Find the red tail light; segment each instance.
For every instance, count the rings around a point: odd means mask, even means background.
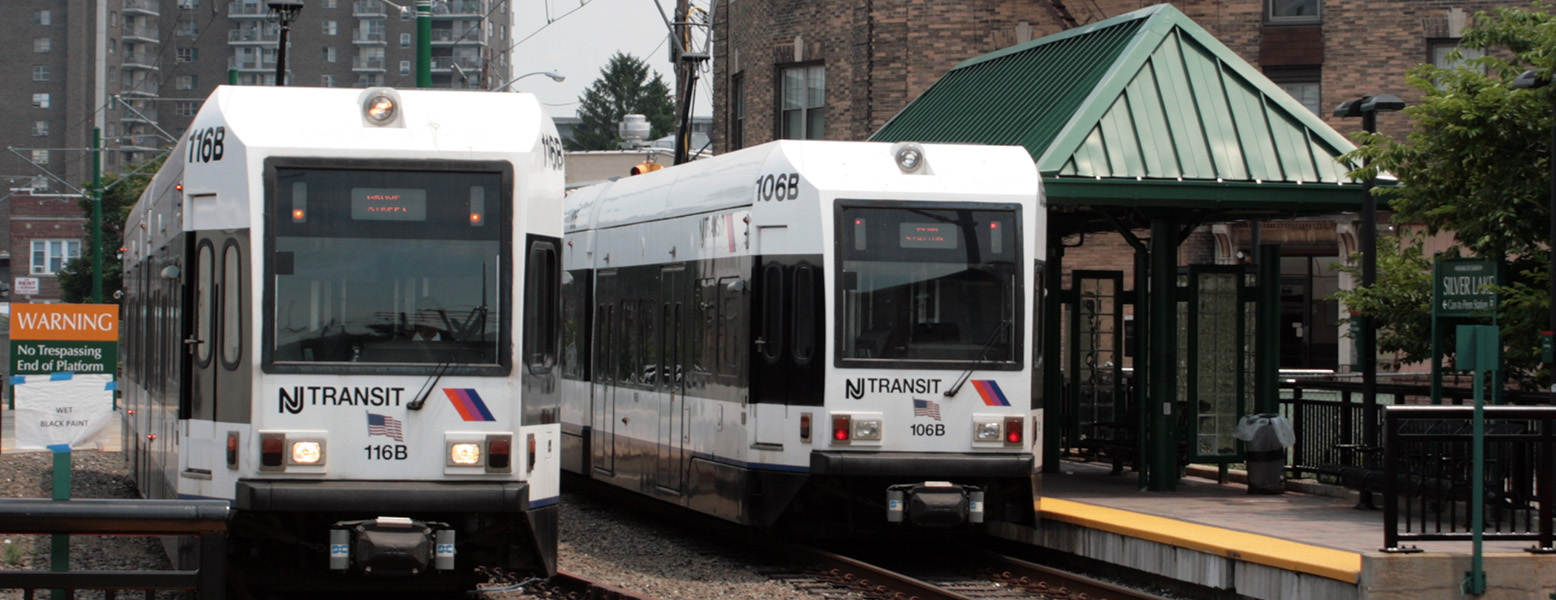
[[[226,464],[229,469],[236,469],[238,465],[238,458],[239,436],[238,432],[229,432],[226,441]]]
[[[811,413],[802,413],[800,419],[800,440],[807,442],[811,441],[812,429],[812,417]]]
[[[280,467],[283,463],[283,451],[285,444],[285,440],[284,436],[263,436],[261,440],[262,465],[268,467]]]
[[[833,415],[832,422],[833,431],[832,435],[834,440],[840,442],[845,442],[849,441],[851,433],[851,417],[847,415]]]
[[[1018,445],[1023,442],[1024,426],[1024,419],[1017,417],[1010,417],[1005,419],[1004,424],[1004,434],[1006,445]]]
[[[527,437],[527,442],[526,446],[527,452],[527,468],[526,472],[533,472],[536,464],[536,447],[536,440],[534,434],[529,434]]]
[[[487,438],[487,467],[489,471],[508,471],[511,467],[511,438],[504,436]]]

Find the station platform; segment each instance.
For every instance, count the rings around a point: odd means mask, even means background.
[[[1472,562],[1471,542],[1413,542],[1423,552],[1407,554],[1384,553],[1383,512],[1357,509],[1355,492],[1303,480],[1289,481],[1285,495],[1250,495],[1240,483],[1217,484],[1215,469],[1190,469],[1173,492],[1140,492],[1135,472],[1113,477],[1107,464],[1064,462],[1059,473],[1043,474],[1040,525],[1036,528],[997,525],[993,531],[1001,537],[1080,557],[1221,591],[1229,597],[1271,599],[1401,600],[1466,598],[1459,588]],[[1556,556],[1525,552],[1534,542],[1489,542],[1482,545],[1488,592],[1473,598],[1535,600],[1556,599]]]

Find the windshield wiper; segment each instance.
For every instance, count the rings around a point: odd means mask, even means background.
[[[1003,320],[983,346],[978,357],[974,362],[977,363],[983,363],[987,362],[987,355],[1001,334],[1013,324],[1010,320]],[[948,390],[944,392],[944,396],[948,397],[954,397],[959,391],[962,386],[967,382],[974,370],[974,367],[969,367]]]
[[[487,294],[486,263],[483,259],[481,271],[481,305],[474,307],[464,323],[454,331],[454,340],[448,347],[448,356],[438,366],[430,377],[418,391],[413,400],[407,406],[408,410],[419,411],[424,405],[437,383],[452,365],[462,350],[462,345],[471,334],[478,330],[484,332],[486,328],[486,319],[488,308],[486,302]]]

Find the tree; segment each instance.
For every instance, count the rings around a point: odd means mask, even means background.
[[[1512,89],[1510,84],[1521,71],[1536,67],[1547,80],[1556,74],[1556,18],[1547,12],[1551,3],[1541,0],[1526,9],[1502,8],[1491,14],[1477,12],[1474,28],[1465,31],[1459,47],[1484,50],[1486,56],[1469,59],[1453,70],[1423,64],[1411,69],[1406,82],[1425,93],[1422,103],[1404,109],[1414,125],[1404,144],[1388,135],[1359,133],[1352,136],[1361,147],[1341,159],[1358,165],[1364,156],[1371,164],[1351,174],[1362,178],[1386,171],[1398,176],[1400,185],[1374,189],[1395,213],[1395,222],[1423,224],[1429,233],[1449,232],[1467,254],[1506,259],[1510,281],[1498,291],[1504,300],[1498,314],[1510,376],[1528,387],[1539,372],[1538,334],[1548,320],[1549,237],[1552,113],[1555,85],[1533,90]],[[1371,292],[1352,290],[1338,295],[1347,305],[1380,321],[1380,348],[1403,350],[1409,360],[1428,360],[1425,344],[1407,344],[1403,337],[1421,336],[1430,316],[1430,276],[1418,276],[1431,265],[1416,243],[1379,244],[1380,288]]]
[[[123,245],[123,228],[130,211],[150,182],[153,175],[161,166],[165,156],[128,170],[128,175],[117,177],[105,177],[105,190],[102,194],[102,243],[107,250],[103,261],[102,290],[104,303],[119,303],[113,292],[122,289],[122,263],[118,251]],[[57,274],[63,301],[69,303],[82,303],[92,301],[93,259],[98,249],[93,246],[90,237],[83,242],[81,255],[67,262]],[[92,200],[82,199],[79,204],[89,220],[92,213]]]
[[[650,79],[648,66],[644,61],[618,51],[600,73],[600,77],[581,95],[578,113],[581,122],[575,130],[568,146],[569,150],[616,150],[620,140],[618,124],[626,114],[644,114],[651,127],[650,140],[667,135],[674,130],[675,116],[674,101],[668,86],[656,72]]]

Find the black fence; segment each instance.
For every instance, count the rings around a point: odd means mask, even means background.
[[[1390,406],[1384,410],[1383,497],[1386,550],[1399,550],[1403,541],[1471,541],[1476,526],[1471,517],[1471,504],[1478,495],[1483,501],[1482,529],[1484,541],[1537,540],[1536,552],[1556,552],[1552,526],[1553,507],[1556,503],[1556,444],[1556,408],[1499,406],[1484,408],[1482,471],[1482,485],[1477,489],[1473,483],[1473,406]]]
[[[77,590],[108,590],[111,598],[120,590],[184,590],[196,592],[201,599],[223,599],[226,574],[226,537],[231,513],[226,501],[87,499],[64,500],[0,498],[0,532],[19,534],[121,535],[142,536],[184,535],[199,537],[199,568],[194,570],[150,571],[22,571],[0,570],[0,589],[23,589],[28,598],[38,589]]]

